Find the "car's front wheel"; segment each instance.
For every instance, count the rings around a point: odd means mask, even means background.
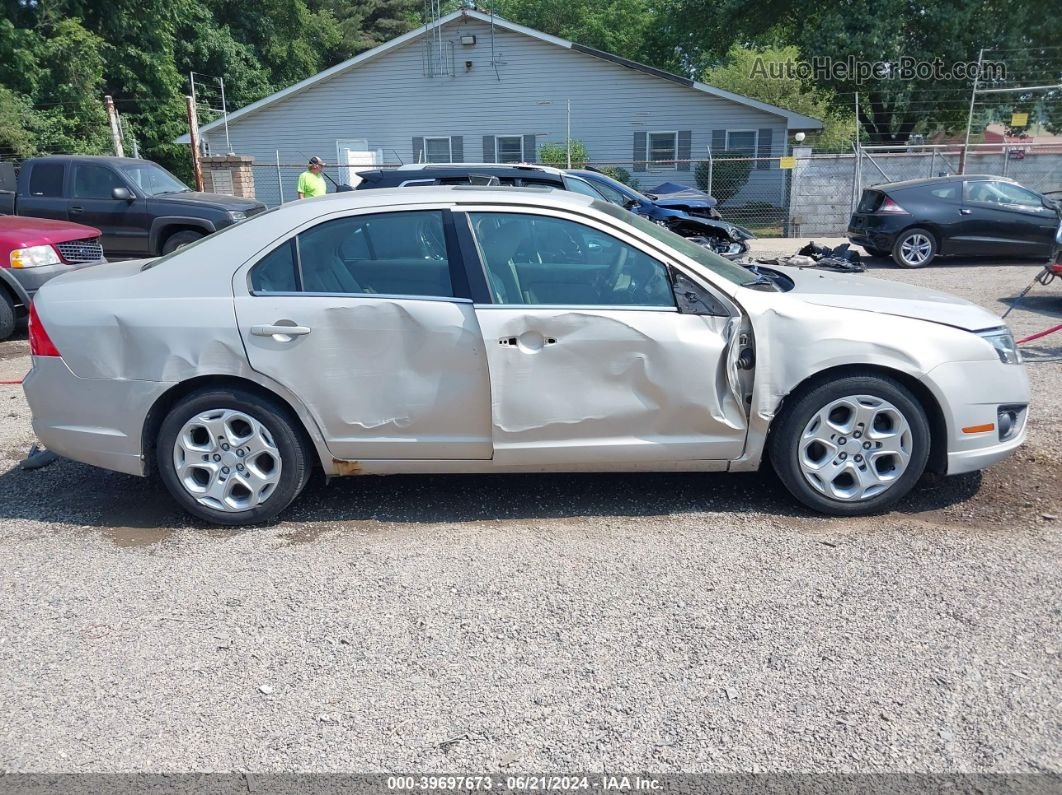
[[[277,403],[241,389],[210,389],[195,393],[178,402],[163,420],[157,439],[157,464],[160,476],[173,497],[190,513],[211,523],[226,525],[244,525],[271,521],[296,498],[308,481],[311,471],[310,454],[290,413]]]
[[[771,463],[785,486],[796,498],[814,510],[833,515],[860,515],[883,511],[908,494],[925,471],[930,449],[930,430],[924,409],[904,385],[884,375],[849,376],[820,384],[798,397],[795,403],[788,407],[771,433],[769,453]]]
[[[935,237],[929,231],[919,228],[912,228],[905,231],[898,236],[893,246],[892,255],[894,262],[901,267],[913,269],[922,267],[931,263],[937,254],[937,245]]]
[[[190,230],[183,230],[175,233],[166,238],[165,242],[160,253],[166,255],[200,239],[204,236],[201,232]]]

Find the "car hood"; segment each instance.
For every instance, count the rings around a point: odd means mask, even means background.
[[[264,205],[256,200],[221,194],[191,191],[175,193],[161,194],[152,197],[152,201],[175,206],[190,206],[201,207],[208,206],[227,211],[239,211],[246,212],[264,209]]]
[[[947,293],[855,274],[837,274],[809,268],[771,267],[792,278],[796,286],[789,294],[807,303],[822,306],[866,311],[927,321],[972,331],[995,328],[1005,325],[999,316],[969,301]]]
[[[18,216],[0,216],[0,248],[25,248],[36,245],[53,244],[76,240],[99,237],[102,233],[96,228],[71,222]]]
[[[684,207],[703,208],[713,208],[717,203],[714,199],[706,198],[692,194],[654,194],[652,199],[658,206],[670,208],[680,208]]]

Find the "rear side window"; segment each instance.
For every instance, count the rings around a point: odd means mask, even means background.
[[[282,245],[265,256],[253,269],[251,275],[251,288],[254,293],[285,293],[298,291],[297,279],[294,252],[294,240],[289,240]]]
[[[879,191],[867,189],[863,191],[857,211],[863,213],[875,212],[879,208],[882,203],[885,195]]]
[[[38,163],[33,165],[30,176],[29,191],[31,196],[52,197],[63,197],[63,183],[65,171],[65,163]]]
[[[251,288],[254,293],[297,292],[328,294],[415,296],[449,298],[455,296],[451,278],[443,214],[436,210],[423,210],[354,216],[327,221],[313,227],[264,257],[251,271]]]

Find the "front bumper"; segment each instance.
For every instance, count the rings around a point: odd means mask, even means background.
[[[147,473],[142,447],[142,430],[150,407],[172,384],[148,381],[109,379],[79,379],[60,357],[35,357],[32,368],[22,385],[33,416],[33,429],[39,440],[50,450],[63,457],[102,468],[144,477]]]
[[[998,361],[954,362],[940,365],[929,372],[924,381],[934,394],[943,412],[947,431],[947,475],[976,471],[995,464],[1012,454],[1025,440],[1028,417],[1029,391],[1028,379],[1023,366],[1004,364]],[[1020,407],[1013,435],[1001,440],[999,430],[999,412],[1001,407]],[[990,426],[992,430],[974,430]]]
[[[95,262],[76,264],[65,263],[29,268],[10,268],[10,273],[27,294],[31,300],[43,284],[58,276],[85,268],[105,263],[106,259]]]

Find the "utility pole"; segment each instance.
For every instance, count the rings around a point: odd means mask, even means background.
[[[119,157],[124,157],[124,150],[122,145],[120,128],[113,100],[110,95],[105,95],[105,104],[110,126],[113,146],[115,155]]]
[[[567,156],[567,168],[572,169],[571,152],[571,103],[570,98],[567,101],[566,124]]]
[[[195,180],[196,190],[202,192],[204,189],[204,184],[202,170],[199,157],[199,134],[196,105],[194,96],[186,95],[187,108],[190,136],[190,150],[192,158]]]
[[[964,145],[960,162],[959,174],[963,176],[966,172],[966,165],[972,125],[975,103],[979,81],[982,71],[984,48],[980,48],[977,69],[974,79],[969,109],[968,120]]]
[[[229,134],[227,107],[225,95],[225,86],[223,77],[219,77],[218,80],[220,85],[220,89],[226,142],[226,150],[228,154],[233,154]]]

